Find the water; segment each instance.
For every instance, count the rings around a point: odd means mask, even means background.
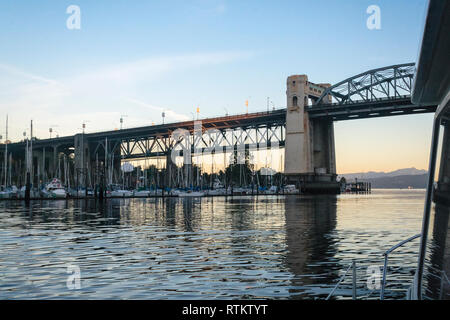
[[[21,202],[0,202],[0,298],[5,299],[227,299],[321,299],[326,297],[352,259],[358,260],[358,296],[363,298],[372,292],[367,287],[367,266],[382,267],[384,251],[398,242],[420,232],[425,192],[421,190],[375,190],[369,195],[307,196],[275,196],[220,198],[112,199],[101,206],[93,200],[33,201],[28,208]],[[416,264],[419,240],[402,247],[390,260],[388,298],[402,298]],[[69,289],[75,282],[68,281],[68,265],[79,267],[81,274],[80,289]],[[336,299],[351,298],[351,276],[336,293]],[[380,291],[374,291],[369,298],[376,298]]]

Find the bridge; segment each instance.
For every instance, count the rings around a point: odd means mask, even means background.
[[[307,111],[310,119],[331,117],[334,121],[380,117],[397,115],[414,114],[433,112],[436,110],[436,106],[424,105],[416,105],[411,102],[411,91],[415,69],[415,63],[408,63],[380,68],[368,71],[357,75],[342,81],[326,89],[315,103],[307,107]],[[329,103],[329,97],[332,97],[332,104]]]
[[[97,165],[119,172],[121,160],[166,157],[167,167],[172,165],[170,157],[171,151],[179,147],[182,139],[174,138],[174,134],[178,129],[190,133],[190,137],[184,136],[184,140],[190,140],[191,152],[199,149],[219,151],[266,149],[274,145],[285,148],[285,173],[288,183],[294,183],[312,192],[337,192],[333,122],[337,121],[436,112],[436,105],[419,105],[411,103],[411,91],[415,69],[413,62],[371,70],[346,79],[334,85],[311,83],[306,75],[294,75],[287,78],[287,107],[271,111],[236,115],[126,129],[85,134],[49,139],[33,139],[33,159],[32,164],[33,180],[38,181],[45,177],[55,176],[61,156],[74,156],[74,170],[82,172]],[[11,167],[15,177],[23,176],[26,141],[8,144],[8,152],[11,156]],[[201,124],[201,136],[196,138],[196,127]],[[1,145],[0,150],[4,154],[5,146]]]

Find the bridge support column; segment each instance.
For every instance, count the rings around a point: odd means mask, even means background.
[[[75,156],[75,178],[78,183],[78,186],[85,187],[88,181],[86,180],[88,173],[88,166],[91,162],[89,144],[87,140],[85,139],[84,134],[77,134],[74,138],[75,152],[74,150]]]
[[[53,148],[53,157],[51,165],[52,177],[49,178],[52,179],[56,177],[58,166],[57,167],[58,155],[58,145],[54,145]]]
[[[171,155],[171,149],[169,149],[166,158],[166,167],[165,182],[165,186],[171,188],[173,187],[173,179],[175,173],[176,175],[176,165],[173,163]]]
[[[336,179],[335,151],[334,138],[334,129],[332,120],[310,120],[308,114],[305,109],[309,102],[309,98],[315,98],[321,93],[312,92],[311,86],[317,87],[319,86],[309,83],[306,75],[296,75],[288,77],[287,82],[286,142],[285,149],[285,174],[287,179],[287,183],[294,184],[305,193],[339,193],[340,189]]]

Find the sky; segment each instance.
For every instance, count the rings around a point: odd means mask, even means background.
[[[191,119],[199,107],[201,117],[244,113],[245,101],[249,101],[248,112],[266,111],[267,96],[278,109],[286,106],[286,78],[293,74],[307,74],[310,81],[318,83],[336,83],[346,78],[374,68],[417,61],[426,10],[426,0],[378,0],[265,1],[261,0],[231,1],[220,0],[166,1],[83,0],[25,1],[1,0],[0,6],[0,132],[5,137],[4,119],[9,116],[9,138],[14,141],[22,138],[32,118],[37,138],[49,138],[49,128],[53,128],[53,135],[65,136],[80,132],[84,121],[87,133],[119,128],[122,115],[125,128],[162,123],[161,112],[166,112],[166,123]],[[335,122],[336,156],[338,173],[393,170],[412,167],[427,169],[432,120],[431,114]],[[369,16],[366,11],[371,4],[381,8],[381,30],[369,30],[365,24]],[[80,7],[80,29],[67,29],[67,19],[72,15],[65,12],[71,4]]]

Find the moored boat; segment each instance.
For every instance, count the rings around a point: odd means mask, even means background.
[[[47,193],[48,197],[53,198],[66,198],[67,196],[67,192],[65,188],[62,185],[60,180],[56,178],[54,178],[45,188],[44,194],[45,193]]]
[[[120,190],[114,190],[109,193],[109,196],[114,197],[131,197],[133,196],[133,192],[128,190],[122,190],[118,189]]]
[[[203,197],[204,195],[204,193],[202,192],[200,192],[188,190],[189,191],[184,192],[180,192],[178,195],[178,197]]]

